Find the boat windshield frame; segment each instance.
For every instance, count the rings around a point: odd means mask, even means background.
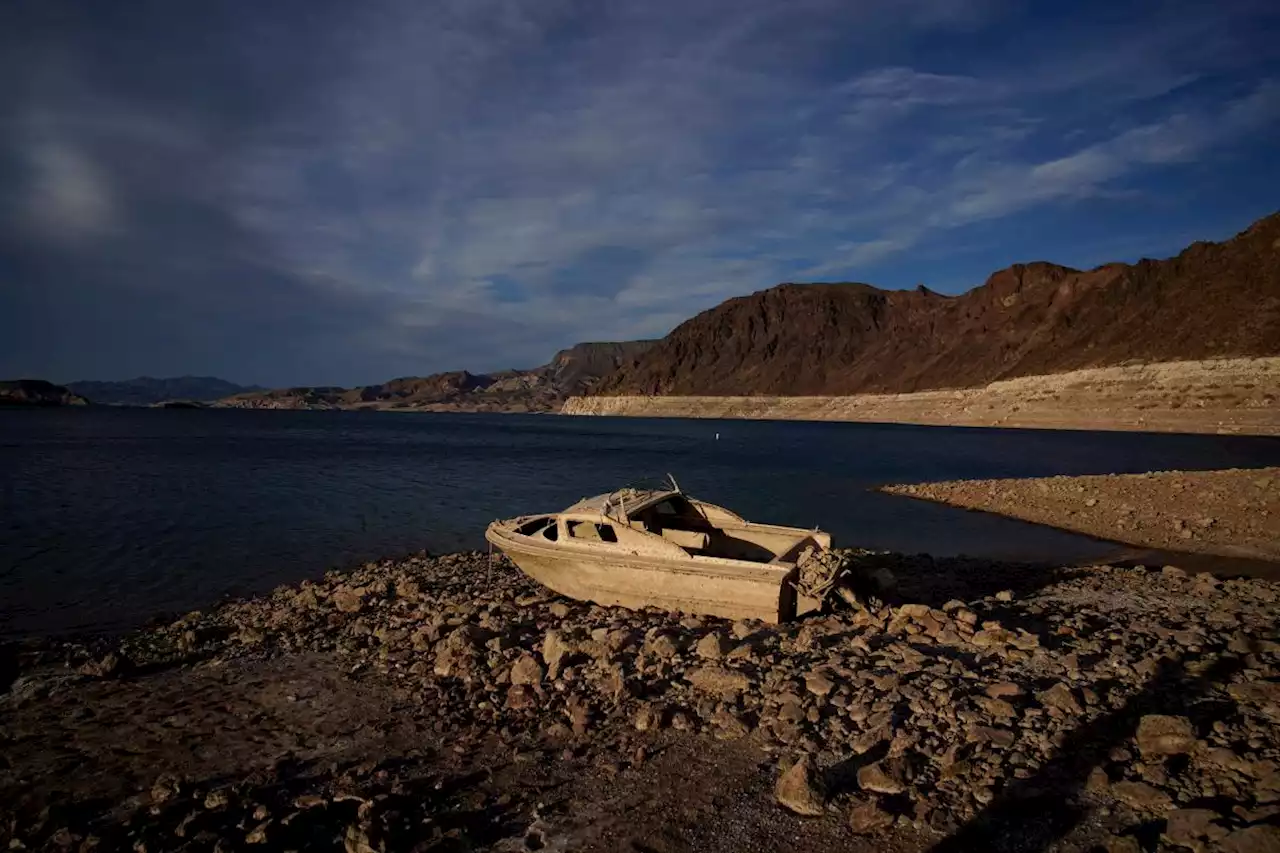
[[[605,500],[601,510],[601,514],[625,524],[629,522],[631,514],[642,510],[673,496],[684,496],[678,489],[654,490],[644,490],[631,487],[625,487],[610,493]],[[628,500],[635,501],[628,505]]]

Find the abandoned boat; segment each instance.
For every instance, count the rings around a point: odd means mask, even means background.
[[[584,499],[560,512],[531,515],[491,523],[485,538],[510,558],[523,572],[556,592],[577,599],[632,608],[650,607],[736,619],[751,618],[778,623],[821,608],[833,594],[853,603],[839,558],[834,559],[828,532],[747,521],[728,509],[687,496],[673,481],[668,489],[629,488]]]

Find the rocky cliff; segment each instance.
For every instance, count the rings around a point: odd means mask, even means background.
[[[992,274],[983,286],[952,298],[921,288],[911,291],[887,291],[865,284],[786,284],[729,301],[694,317],[596,387],[599,395],[839,395],[980,387],[996,380],[1131,363],[1280,354],[1280,213],[1221,243],[1196,243],[1172,259],[1108,264],[1086,272],[1048,263],[1019,264]]]
[[[379,384],[352,388],[330,387],[301,387],[236,394],[217,402],[222,407],[284,409],[375,409],[439,411],[541,412],[558,410],[567,397],[589,393],[599,380],[625,363],[629,363],[655,342],[649,341],[583,343],[557,353],[548,364],[529,370],[511,370],[485,374],[455,371],[419,377],[403,377]]]
[[[0,381],[0,406],[82,406],[90,403],[87,399],[72,392],[66,387],[57,385],[44,380],[24,379],[20,380]]]

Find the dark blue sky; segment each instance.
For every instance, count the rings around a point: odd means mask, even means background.
[[[574,341],[658,336],[699,310],[784,280],[849,280],[960,293],[1011,262],[1044,259],[1077,266],[1171,254],[1195,239],[1225,239],[1280,205],[1280,6],[1273,2],[1031,3],[967,0],[407,0],[228,2],[7,0],[0,16],[0,375],[66,380],[197,373],[262,384],[362,383],[447,369],[533,366]]]

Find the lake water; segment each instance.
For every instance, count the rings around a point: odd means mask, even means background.
[[[838,544],[916,553],[1073,561],[1102,557],[1114,549],[1102,542],[1021,523],[870,492],[877,484],[942,479],[1280,465],[1280,439],[1265,438],[971,429],[862,424],[585,418],[549,416],[241,411],[235,410],[57,409],[0,412],[0,635],[123,628],[156,614],[204,607],[224,596],[257,593],[359,560],[423,549],[435,552],[484,547],[483,529],[491,519],[562,508],[577,498],[671,471],[687,491],[755,519],[828,529]]]

